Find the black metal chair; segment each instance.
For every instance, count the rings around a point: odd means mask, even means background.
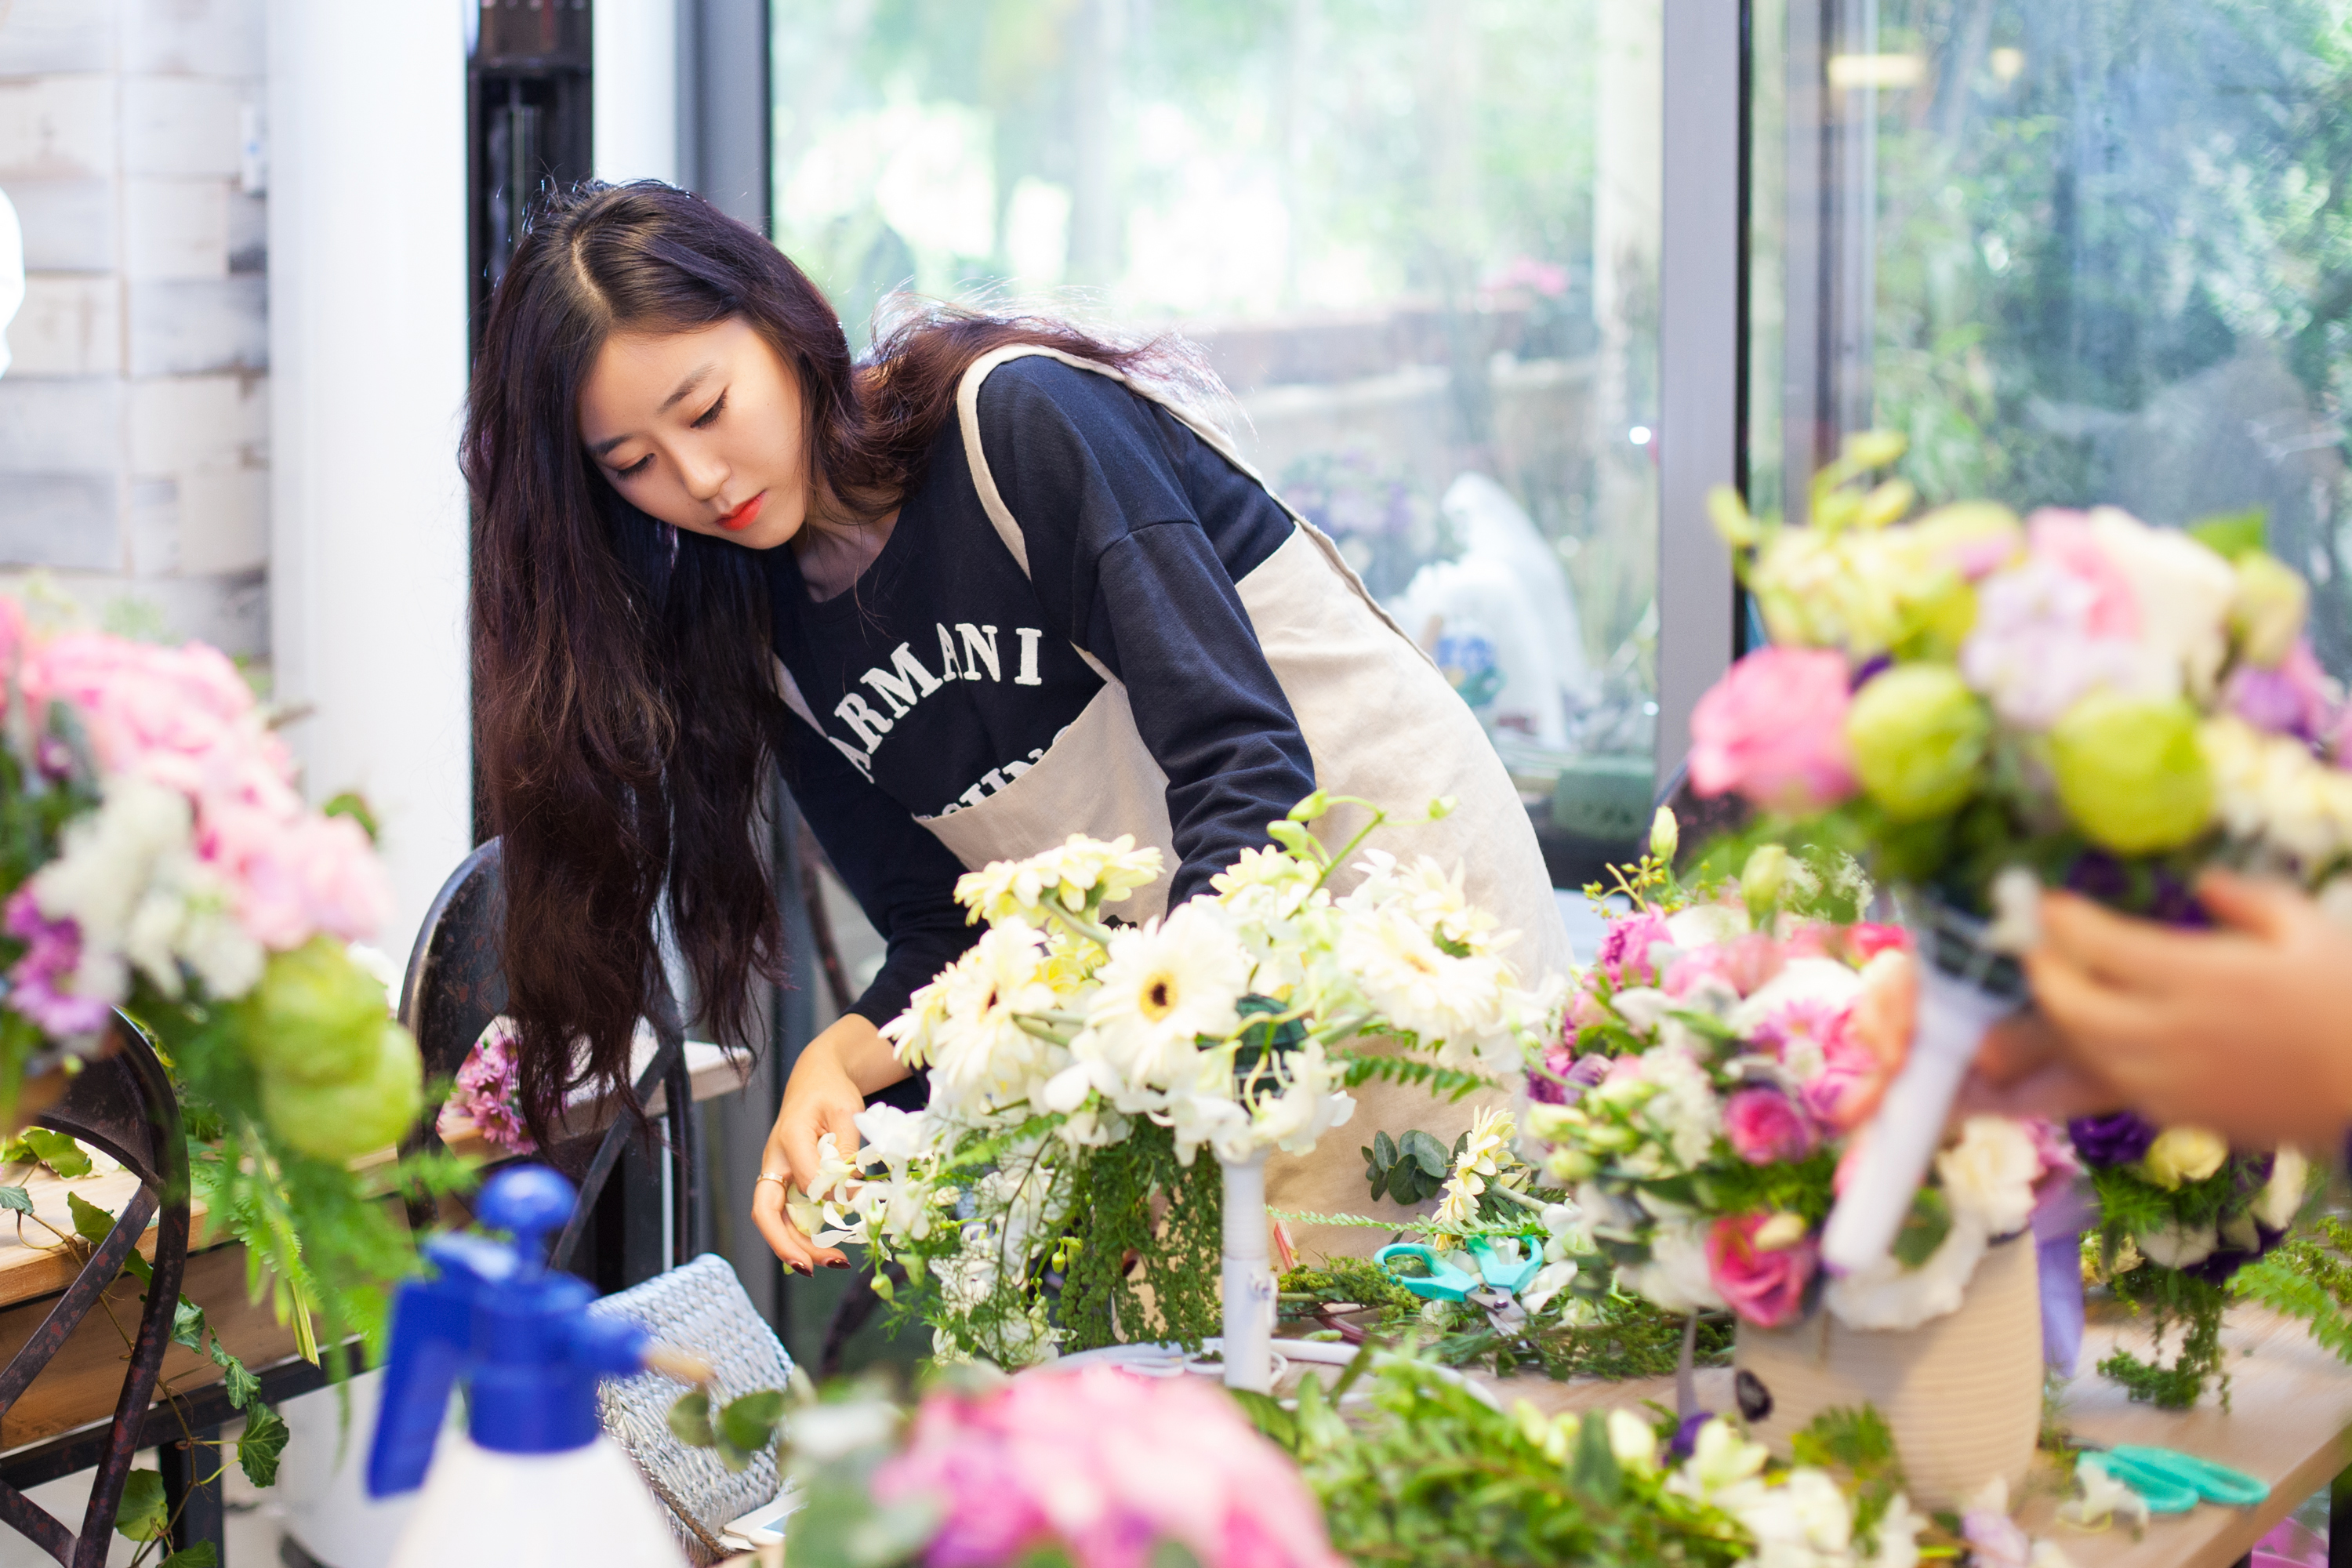
[[[504,909],[499,879],[500,841],[494,838],[473,852],[446,881],[425,916],[410,956],[398,1014],[418,1042],[428,1080],[454,1078],[485,1027],[507,1007],[508,993],[500,962]],[[671,1267],[689,1261],[703,1249],[697,1230],[695,1193],[700,1164],[682,1023],[667,979],[656,974],[646,1020],[656,1036],[656,1050],[634,1084],[640,1100],[648,1100],[657,1086],[664,1091],[664,1141],[671,1170]],[[633,1119],[620,1114],[605,1128],[579,1178],[580,1202],[551,1253],[554,1268],[571,1267],[599,1196],[635,1130]],[[440,1146],[436,1106],[404,1147],[404,1152]],[[421,1227],[434,1217],[413,1205],[411,1221]]]
[[[157,1056],[136,1026],[118,1013],[111,1054],[85,1065],[71,1079],[61,1100],[34,1120],[107,1153],[140,1179],[140,1188],[33,1334],[0,1371],[0,1417],[15,1405],[113,1283],[151,1223],[160,1216],[150,1279],[113,1418],[100,1435],[63,1438],[42,1447],[68,1447],[97,1470],[78,1535],[19,1489],[48,1477],[12,1463],[0,1484],[0,1520],[70,1568],[100,1568],[107,1557],[122,1492],[136,1453],[152,1444],[151,1409],[173,1326],[187,1257],[190,1219],[186,1153],[176,1099]]]

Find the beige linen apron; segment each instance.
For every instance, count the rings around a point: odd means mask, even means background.
[[[1265,655],[1299,722],[1321,788],[1376,802],[1401,815],[1420,812],[1435,796],[1454,796],[1457,809],[1438,822],[1382,828],[1370,842],[1406,859],[1427,853],[1447,868],[1465,866],[1466,895],[1521,937],[1508,953],[1526,984],[1568,969],[1571,952],[1527,810],[1476,720],[1428,658],[1376,603],[1328,537],[1283,502],[1296,525],[1292,537],[1235,585]],[[1031,768],[978,804],[919,820],[970,868],[1055,847],[1075,832],[1108,840],[1124,833],[1160,849],[1167,873],[1115,910],[1134,922],[1162,914],[1178,858],[1165,795],[1168,781],[1139,733],[1126,688],[1087,649],[1076,648],[1105,685]],[[1360,1151],[1378,1131],[1425,1130],[1449,1146],[1480,1108],[1507,1102],[1501,1090],[1449,1104],[1415,1087],[1372,1081],[1353,1090],[1359,1110],[1306,1156],[1272,1155],[1266,1173],[1268,1204],[1276,1209],[1401,1216],[1410,1211],[1369,1198]],[[966,455],[983,509],[1025,575],[1030,570],[1024,535],[995,485],[981,442],[976,403],[987,374],[1010,359],[1040,353],[1120,381],[1161,405],[1241,472],[1265,486],[1220,431],[1114,369],[1045,348],[1015,344],[978,359],[961,382],[958,403]],[[1303,1253],[1365,1255],[1389,1237],[1385,1231],[1319,1226],[1293,1228]],[[1342,806],[1312,826],[1317,838],[1336,852],[1363,824],[1362,809]],[[787,703],[821,731],[780,661],[776,667]],[[1341,894],[1361,879],[1342,868],[1330,885]]]

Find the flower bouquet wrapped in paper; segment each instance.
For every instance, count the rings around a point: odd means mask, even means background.
[[[1985,1029],[2024,997],[2012,955],[2032,943],[2036,890],[2061,885],[2156,919],[2198,920],[2188,888],[2200,867],[2222,858],[2317,882],[2337,871],[2352,844],[2352,776],[2336,767],[2337,699],[2300,634],[2307,593],[2299,578],[2260,549],[2260,529],[2242,518],[2185,531],[2153,528],[2111,508],[2018,516],[1993,503],[1960,502],[1906,520],[1916,498],[1905,480],[1867,481],[1903,450],[1899,437],[1859,436],[1814,484],[1812,527],[1759,525],[1727,490],[1715,497],[1717,523],[1736,548],[1774,645],[1743,658],[1695,709],[1689,776],[1701,794],[1739,793],[1770,814],[1767,832],[1851,850],[1893,888],[1918,937],[1923,995],[1913,1046],[1823,1243],[1832,1267],[1875,1268],[1910,1214],[1910,1196],[1937,1152],[1952,1097]]]
[[[917,1310],[934,1325],[940,1352],[1022,1365],[1072,1349],[1154,1340],[1196,1345],[1216,1327],[1221,1275],[1228,1371],[1274,1321],[1261,1172],[1267,1149],[1303,1152],[1354,1111],[1345,1085],[1380,1075],[1460,1093],[1518,1070],[1525,1050],[1543,1037],[1557,1004],[1522,989],[1505,954],[1514,937],[1463,899],[1459,872],[1364,849],[1358,887],[1335,900],[1325,883],[1364,837],[1333,856],[1305,830],[1331,803],[1318,794],[1271,828],[1281,847],[1248,851],[1202,896],[1139,928],[1108,923],[1118,900],[1159,874],[1157,851],[1075,837],[1062,848],[967,874],[956,895],[990,930],[884,1029],[903,1060],[929,1068],[929,1102],[922,1113],[870,1106],[858,1119],[862,1148],[820,1178],[799,1222],[822,1241],[856,1240],[907,1267]],[[1367,1037],[1398,1044],[1389,1055],[1351,1048]]]
[[[1991,1116],[1969,1120],[1956,1144],[1940,1152],[1889,1256],[1874,1268],[1832,1278],[1820,1268],[1821,1235],[1857,1140],[1908,1051],[1919,969],[1901,930],[1751,915],[1737,903],[1645,908],[1615,921],[1570,1001],[1562,1044],[1531,1084],[1528,1131],[1551,1145],[1544,1165],[1554,1178],[1573,1184],[1586,1226],[1622,1282],[1668,1310],[1727,1309],[1757,1328],[1783,1328],[1819,1305],[1857,1329],[1907,1329],[1955,1310],[1990,1243],[2024,1231],[2042,1185],[2070,1177],[2074,1168],[2051,1129]]]

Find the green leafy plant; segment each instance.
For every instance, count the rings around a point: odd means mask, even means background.
[[[2338,1216],[2321,1216],[2311,1229],[2233,1277],[2231,1291],[2306,1323],[2315,1340],[2342,1359],[2352,1363],[2352,1226]]]
[[[1362,1148],[1370,1198],[1375,1202],[1385,1196],[1401,1205],[1410,1206],[1435,1196],[1443,1186],[1452,1161],[1447,1148],[1430,1133],[1414,1128],[1391,1140],[1387,1131],[1377,1131],[1372,1143]]]
[[[740,1473],[779,1439],[787,1398],[783,1390],[759,1390],[739,1396],[713,1412],[708,1389],[696,1389],[680,1397],[672,1407],[667,1419],[671,1432],[688,1447],[713,1450],[728,1471]]]

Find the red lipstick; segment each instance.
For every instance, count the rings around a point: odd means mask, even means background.
[[[756,520],[764,505],[765,491],[756,495],[720,519],[720,525],[729,531],[739,531],[748,527]]]

